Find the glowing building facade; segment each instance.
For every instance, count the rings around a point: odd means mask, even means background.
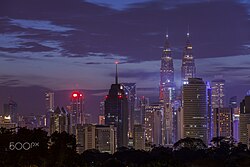
[[[84,118],[84,99],[83,94],[79,91],[74,91],[71,95],[71,106],[72,122],[73,126],[77,124],[83,124],[85,123]]]
[[[168,145],[173,144],[173,114],[172,103],[175,97],[175,93],[174,72],[174,68],[173,63],[172,52],[168,39],[168,35],[166,35],[166,39],[161,59],[160,78],[160,90],[159,99],[161,103],[163,111],[162,126],[162,142],[164,145]]]
[[[192,51],[193,50],[190,40],[190,35],[188,31],[187,35],[186,46],[184,48],[183,52],[182,65],[181,70],[182,84],[186,84],[188,82],[188,78],[195,78],[196,76],[196,71],[195,62]]]
[[[168,39],[168,35],[166,35],[166,39],[165,43],[164,48],[161,59],[160,78],[160,97],[159,97],[161,102],[169,102],[173,100],[175,93],[174,74],[173,60],[172,56],[172,52]]]

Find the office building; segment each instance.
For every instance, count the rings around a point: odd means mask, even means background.
[[[137,97],[136,92],[136,83],[121,83],[122,87],[123,86],[125,93],[126,97],[127,95],[128,105],[128,128],[130,137],[132,137],[133,132],[134,120],[135,105],[136,95]]]
[[[174,98],[175,96],[175,91],[174,74],[174,70],[172,54],[172,50],[171,50],[168,38],[168,34],[167,33],[165,42],[164,47],[161,58],[160,78],[160,89],[159,96],[160,102],[170,103]]]
[[[230,98],[229,101],[229,107],[232,108],[237,108],[237,96],[234,96]]]
[[[134,114],[134,124],[140,124],[144,125],[145,123],[145,116],[146,108],[149,104],[149,98],[148,98],[144,96],[140,97],[136,97],[135,109]]]
[[[52,114],[51,113],[50,122],[50,128],[49,133],[50,135],[57,131],[58,132],[60,133],[66,131],[64,132],[71,133],[71,124],[70,119],[71,121],[70,114],[63,108],[60,109],[58,106]]]
[[[109,93],[106,97],[105,104],[105,125],[114,125],[117,129],[117,146],[120,147],[124,146],[127,147],[128,145],[128,100],[125,93],[124,88],[121,84],[118,84],[117,64],[116,65],[116,71],[115,84],[112,84]]]
[[[117,140],[116,133],[116,129],[113,125],[107,126],[109,125],[96,125],[86,124],[82,125],[78,124],[76,127],[76,136],[77,152],[81,154],[84,151],[90,149],[97,149],[101,152],[107,152],[111,154],[113,154],[115,152],[116,146],[116,138]]]
[[[9,99],[8,103],[4,104],[3,105],[4,109],[3,112],[3,116],[7,116],[6,117],[10,116],[10,119],[11,123],[17,123],[18,121],[17,105],[17,103],[16,102],[11,99],[13,98],[9,98]]]
[[[180,117],[182,116],[181,113],[181,102],[180,100],[176,100],[171,104],[173,104],[172,109],[173,107],[173,143],[175,143],[179,140],[181,139],[181,135],[180,134],[181,130],[180,129],[182,128],[181,121],[182,118]]]
[[[73,91],[71,95],[71,107],[72,121],[72,125],[75,126],[77,124],[85,124],[84,105],[84,97],[82,92],[78,91]]]
[[[213,128],[214,124],[213,120],[213,116],[212,101],[212,89],[209,82],[206,82],[207,96],[207,123],[208,129],[207,127],[208,131],[208,142],[210,142],[212,140],[213,136]]]
[[[162,143],[166,145],[174,144],[173,143],[173,114],[172,103],[175,98],[175,91],[174,74],[174,70],[172,54],[172,50],[171,50],[168,38],[168,34],[167,34],[161,59],[160,78],[160,86],[159,99],[162,105],[163,112],[163,116],[162,121],[163,121],[162,128]]]
[[[182,84],[186,84],[187,83],[189,78],[194,78],[196,77],[196,73],[195,60],[193,56],[193,50],[192,45],[190,41],[190,34],[188,31],[187,35],[186,44],[183,51],[182,63],[181,72]]]
[[[183,91],[182,95],[183,95],[182,101],[183,105],[183,132],[184,138],[186,137],[197,138],[202,139],[205,144],[208,144],[208,127],[207,122],[208,124],[207,103],[207,86],[201,78],[188,78],[188,83],[183,85]]]
[[[239,126],[239,141],[243,143],[244,144],[248,144],[249,139],[248,134],[248,132],[247,125],[250,124],[250,95],[249,95],[245,96],[245,97],[240,104],[240,109]]]

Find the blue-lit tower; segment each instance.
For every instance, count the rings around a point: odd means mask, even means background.
[[[181,70],[182,84],[187,84],[188,80],[188,78],[195,78],[196,76],[196,72],[195,61],[193,55],[193,50],[192,45],[190,41],[190,36],[189,32],[187,33],[186,46],[184,48],[183,52],[182,65]]]
[[[159,99],[162,106],[163,111],[162,116],[163,114],[162,121],[162,144],[165,145],[169,145],[173,144],[173,114],[172,103],[175,97],[175,91],[174,74],[174,70],[172,54],[172,50],[171,50],[168,38],[168,34],[167,34],[161,58],[160,79],[160,86]]]

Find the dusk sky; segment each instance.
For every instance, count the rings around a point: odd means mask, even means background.
[[[182,52],[185,44],[187,30],[189,26],[198,77],[202,77],[204,80],[211,81],[215,75],[222,75],[226,81],[226,93],[227,97],[238,95],[240,101],[250,87],[250,0],[226,0],[222,1],[216,0],[108,0],[0,0],[0,86],[8,88],[13,87],[27,87],[35,85],[56,90],[62,90],[85,89],[89,90],[108,89],[114,81],[115,61],[120,61],[119,70],[119,82],[136,82],[138,88],[150,88],[158,90],[160,76],[160,59],[167,29],[169,36],[169,40],[173,53],[176,83],[180,83],[180,75]]]

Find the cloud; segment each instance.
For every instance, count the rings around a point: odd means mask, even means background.
[[[149,79],[153,80],[157,78],[158,80],[159,78],[159,74],[160,76],[159,72],[153,72],[137,71],[133,71],[127,70],[124,72],[119,72],[119,77],[124,78],[135,78],[144,80],[145,79]],[[115,73],[111,73],[110,76],[115,76]]]
[[[34,39],[38,41],[56,41],[60,42],[61,50],[56,51],[63,56],[70,57],[86,57],[90,52],[99,53],[106,53],[126,56],[130,62],[138,62],[150,60],[158,60],[161,55],[166,29],[168,26],[169,32],[169,39],[174,51],[173,56],[179,59],[182,57],[182,50],[185,43],[185,34],[187,30],[187,25],[190,25],[191,40],[193,44],[194,52],[194,56],[198,59],[218,56],[223,57],[250,53],[249,49],[245,48],[244,45],[249,44],[250,28],[248,10],[246,3],[238,3],[234,1],[187,1],[153,1],[142,3],[134,4],[123,10],[119,11],[108,7],[77,0],[72,0],[70,3],[65,0],[60,1],[56,0],[52,2],[47,0],[39,0],[35,2],[30,0],[24,0],[28,3],[22,3],[16,0],[7,1],[3,0],[1,5],[0,16],[9,18],[8,23],[4,23],[4,27],[1,32],[9,31],[9,27],[13,33],[23,32],[27,33],[18,37],[23,40]],[[169,7],[170,5],[171,9],[165,9]],[[18,11],[17,8],[12,6],[18,6]]]
[[[44,30],[56,32],[66,32],[71,30],[75,30],[73,28],[67,27],[56,25],[54,25],[51,21],[41,20],[33,20],[17,19],[12,19],[8,22],[12,25],[14,25],[27,29],[31,29]]]
[[[19,86],[21,82],[19,79],[15,79],[15,76],[7,75],[0,75],[0,86]]]
[[[21,43],[21,47],[15,48],[8,48],[0,47],[0,51],[12,53],[23,52],[42,52],[51,51],[55,49],[53,48],[52,48],[45,46],[42,45],[34,42],[23,42],[25,43]]]

